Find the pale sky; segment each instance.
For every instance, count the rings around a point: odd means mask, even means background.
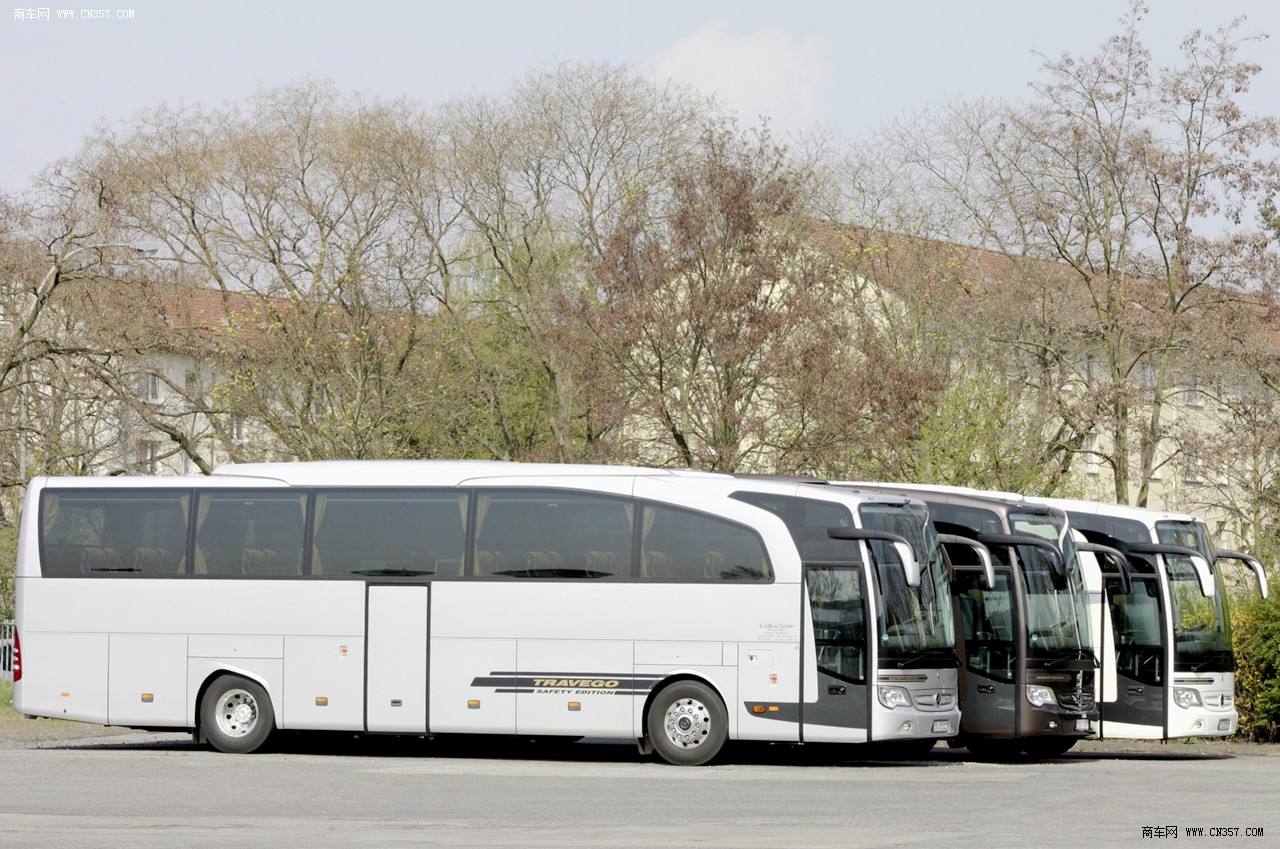
[[[434,102],[473,92],[499,91],[524,71],[561,60],[601,60],[631,64],[718,95],[750,122],[764,114],[785,130],[823,123],[851,135],[872,129],[889,118],[952,98],[1023,96],[1041,61],[1033,53],[1088,52],[1116,29],[1123,2],[1038,3],[971,0],[964,2],[693,2],[612,2],[457,0],[450,2],[298,2],[113,0],[113,8],[133,8],[132,20],[83,20],[75,3],[71,20],[59,20],[56,4],[48,21],[16,21],[13,3],[0,14],[0,67],[4,82],[0,110],[0,191],[20,191],[43,164],[75,152],[81,140],[99,121],[119,122],[145,107],[178,102],[213,104],[241,100],[259,89],[306,77],[332,80],[343,90]],[[1246,30],[1275,34],[1248,54],[1267,68],[1248,101],[1254,110],[1280,111],[1280,3],[1263,0],[1157,0],[1143,29],[1158,64],[1175,60],[1179,38],[1194,27],[1212,29],[1247,14]]]

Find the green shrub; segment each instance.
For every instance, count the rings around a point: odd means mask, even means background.
[[[1264,601],[1255,597],[1249,600],[1234,600],[1231,612],[1234,649],[1237,664],[1236,681],[1236,703],[1240,716],[1239,731],[1241,735],[1258,742],[1280,742],[1280,601],[1274,598]]]

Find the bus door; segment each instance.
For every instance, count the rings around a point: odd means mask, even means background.
[[[959,683],[962,733],[1007,737],[1015,734],[1017,633],[1011,570],[1007,562],[1008,548],[992,547],[992,554],[995,561],[995,584],[988,588],[982,567],[959,561],[954,567],[952,587],[954,607],[963,657]],[[957,548],[949,548],[949,554],[957,555]]]
[[[803,584],[808,613],[812,622],[814,665],[802,659],[803,675],[816,668],[816,701],[809,701],[802,695],[800,704],[801,740],[813,742],[852,742],[868,740],[870,725],[868,679],[871,662],[868,639],[869,605],[863,564],[805,564]],[[806,682],[804,691],[814,692]]]
[[[429,584],[391,583],[366,583],[366,649],[365,728],[371,732],[426,733],[428,720]]]
[[[1110,613],[1111,635],[1114,646],[1114,690],[1109,686],[1104,688],[1104,698],[1100,705],[1101,736],[1124,736],[1159,737],[1164,735],[1166,675],[1165,602],[1154,556],[1129,553],[1130,585],[1128,593],[1122,593],[1108,580],[1107,607]]]

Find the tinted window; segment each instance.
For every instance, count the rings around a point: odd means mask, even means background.
[[[1013,681],[1016,650],[1011,602],[1010,576],[1008,572],[997,572],[995,588],[985,588],[985,578],[979,573],[964,571],[956,573],[953,585],[954,596],[965,646],[966,661],[969,669],[981,675],[1001,681]]]
[[[806,584],[811,604],[817,665],[820,670],[835,677],[854,682],[865,681],[866,649],[866,630],[861,571],[855,568],[820,567],[810,567],[806,573]]]
[[[138,574],[175,575],[185,572],[185,566],[189,497],[186,492],[68,492],[46,491],[42,497],[41,547],[43,575],[59,576],[106,574]]]
[[[861,563],[861,548],[857,543],[845,540],[835,540],[829,536],[828,529],[835,527],[852,528],[853,522],[849,509],[836,503],[798,497],[740,491],[731,497],[775,514],[785,522],[804,563]]]
[[[1003,533],[1004,530],[996,513],[988,510],[961,506],[937,501],[927,501],[930,516],[936,527],[940,523],[964,526],[982,533]],[[947,533],[947,529],[939,528],[939,533]]]
[[[1148,684],[1157,685],[1161,683],[1163,633],[1161,624],[1158,580],[1153,577],[1147,578],[1137,577],[1132,582],[1131,593],[1113,596],[1109,605],[1115,642],[1116,670],[1122,675]]]
[[[479,494],[476,507],[476,552],[474,570],[476,575],[527,578],[580,578],[603,579],[632,577],[631,558],[634,506],[625,499],[572,493],[522,491]]]
[[[348,491],[320,493],[316,498],[311,569],[312,575],[409,576],[459,576],[463,573],[467,496],[456,493],[433,493]]]
[[[773,578],[762,540],[753,530],[735,523],[700,513],[668,507],[645,505],[643,511],[641,554],[642,577],[659,581],[767,581]]]
[[[1096,532],[1121,541],[1131,543],[1148,543],[1152,542],[1150,530],[1142,523],[1137,521],[1082,512],[1070,512],[1068,515],[1071,526],[1086,532]]]
[[[197,575],[255,577],[296,576],[301,574],[306,505],[306,496],[284,492],[261,491],[257,492],[202,492],[198,498],[194,566]]]

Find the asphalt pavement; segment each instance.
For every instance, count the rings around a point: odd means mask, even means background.
[[[1088,745],[1062,758],[1030,763],[987,763],[941,747],[922,761],[880,761],[860,747],[736,746],[714,766],[674,768],[640,756],[633,746],[586,741],[574,744],[470,739],[430,742],[411,739],[308,736],[279,740],[272,752],[245,756],[223,755],[194,745],[187,735],[129,734],[69,740],[28,739],[0,747],[0,846],[7,847],[307,847],[602,847],[948,847],[1143,846],[1170,839],[1169,826],[1178,827],[1177,845],[1280,846],[1280,758],[1268,747]],[[1239,828],[1236,836],[1191,837],[1187,828]],[[1245,836],[1250,828],[1263,828],[1263,836]]]

